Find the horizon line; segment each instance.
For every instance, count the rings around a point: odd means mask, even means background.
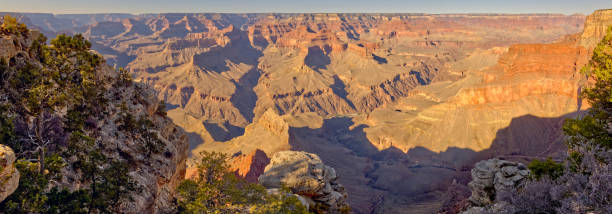
[[[34,14],[68,15],[107,15],[111,14],[124,15],[131,15],[135,16],[142,15],[165,14],[281,14],[286,15],[297,14],[295,15],[304,14],[325,14],[329,15],[334,14],[358,14],[389,15],[399,14],[414,15],[563,15],[567,16],[580,15],[589,15],[580,12],[570,13],[548,12],[524,13],[500,12],[473,12],[451,13],[433,13],[411,12],[155,12],[137,13],[115,12],[91,12],[93,13],[85,12],[82,13],[78,12],[69,12],[65,13],[61,12],[56,13],[54,12],[35,12],[13,11],[0,11],[0,13],[11,13]],[[592,12],[608,10],[612,10],[612,9],[597,9]]]

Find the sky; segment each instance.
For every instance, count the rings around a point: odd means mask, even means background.
[[[589,14],[598,9],[612,8],[612,0],[92,0],[0,0],[0,11],[9,12],[73,13],[129,13],[138,14],[142,13],[197,12],[244,13],[266,13],[270,12],[289,13],[415,13],[555,13],[572,14],[576,13]]]

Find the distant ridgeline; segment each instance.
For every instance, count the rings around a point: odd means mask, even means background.
[[[330,210],[339,210],[345,214],[351,210],[344,201],[347,195],[336,192],[333,198],[329,198],[329,192],[318,193],[326,197],[326,204],[307,200],[291,192],[292,188],[283,186],[280,181],[267,183],[277,188],[268,191],[261,185],[237,178],[226,163],[227,157],[219,153],[203,153],[193,180],[184,180],[188,147],[186,134],[166,116],[165,104],[155,99],[155,93],[143,84],[134,82],[130,73],[123,69],[114,70],[104,63],[104,59],[91,50],[91,43],[79,34],[73,36],[59,35],[47,44],[46,37],[37,31],[32,31],[11,16],[4,16],[0,23],[0,144],[1,175],[0,212],[5,213],[248,213],[309,213],[309,209],[318,213],[326,213]],[[331,182],[337,178],[335,172],[327,166],[334,176],[324,174]],[[288,173],[295,169],[287,167]],[[273,176],[283,176],[275,172]]]
[[[177,166],[163,173],[181,171],[185,153],[166,152],[140,136],[155,136],[139,128],[132,134],[98,137],[86,121],[113,116],[117,118],[94,126],[122,129],[134,120],[135,127],[148,127],[142,113],[128,116],[121,113],[123,101],[116,101],[114,92],[118,89],[128,111],[141,106],[127,99],[143,85],[121,86],[132,75],[135,82],[146,84],[154,90],[144,100],[152,104],[142,106],[148,116],[165,119],[154,98],[167,102],[167,116],[188,134],[191,153],[186,169],[188,175],[197,175],[203,159],[211,161],[210,152],[221,152],[230,157],[231,169],[253,182],[262,174],[269,158],[284,150],[297,150],[315,154],[339,174],[337,182],[346,186],[347,201],[357,213],[436,212],[443,202],[443,197],[450,186],[467,188],[472,166],[477,162],[495,157],[522,162],[549,157],[557,161],[567,152],[562,129],[564,119],[577,117],[576,111],[591,107],[579,93],[587,81],[579,69],[589,61],[592,51],[604,35],[606,26],[612,23],[612,10],[600,10],[590,15],[534,14],[229,14],[207,13],[55,15],[51,14],[13,14],[25,23],[50,37],[64,33],[74,35],[78,33],[91,42],[90,49],[105,57],[106,63],[126,69],[112,72],[116,80],[102,97],[120,108],[95,117],[104,105],[54,107],[62,118],[83,118],[84,124],[81,129],[72,129],[97,140],[124,138],[135,143],[120,149],[144,149],[138,152],[111,152],[112,146],[102,146],[105,155],[112,159],[162,167],[166,162],[147,161],[147,156],[172,159]],[[31,83],[18,89],[27,91],[20,100],[28,111],[37,106],[28,102],[30,95],[50,100],[48,106],[74,102],[81,95],[90,98],[89,72],[73,72],[46,83]],[[88,61],[86,56],[67,67],[34,52],[24,55],[58,71]],[[181,208],[196,210],[197,200],[209,201],[208,194],[179,198]],[[84,91],[65,98],[54,93],[38,95],[38,91],[58,87]],[[194,189],[219,188],[218,184],[182,186],[184,196],[203,192]],[[12,58],[19,55],[16,47],[31,47],[15,43],[10,39],[2,43]],[[147,185],[162,188],[176,184],[172,174],[166,174],[161,181]],[[172,192],[152,192],[141,197],[165,200]],[[223,203],[235,204],[244,195],[224,192],[229,199]],[[159,129],[162,141],[170,130],[150,119]],[[306,198],[341,198],[336,194],[326,193]],[[22,127],[17,116],[11,116],[15,129]],[[150,207],[153,199],[135,203]],[[38,113],[28,112],[34,119]],[[68,164],[72,159],[62,156]]]

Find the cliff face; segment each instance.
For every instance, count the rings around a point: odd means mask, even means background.
[[[151,154],[147,148],[142,146],[142,142],[132,137],[118,126],[114,121],[120,121],[122,113],[119,108],[111,109],[108,120],[100,123],[100,143],[107,146],[104,152],[110,158],[121,160],[128,160],[130,168],[129,174],[141,188],[141,191],[132,195],[133,201],[121,205],[122,211],[130,213],[140,213],[144,212],[157,213],[164,213],[174,209],[175,205],[173,203],[175,190],[178,185],[185,177],[188,148],[188,139],[184,132],[167,117],[158,114],[158,103],[154,91],[143,91],[142,85],[131,88],[119,89],[108,93],[120,93],[123,97],[112,104],[117,107],[122,104],[121,100],[134,100],[139,99],[143,101],[134,105],[128,104],[129,111],[137,118],[147,117],[152,119],[153,127],[151,131],[157,135],[163,148],[156,154]],[[80,184],[70,183],[64,185],[75,186]],[[109,145],[116,145],[115,148]]]
[[[184,179],[188,147],[187,137],[184,132],[159,110],[159,102],[156,98],[156,93],[142,84],[134,83],[123,83],[117,71],[102,63],[91,68],[75,57],[66,60],[80,65],[79,69],[73,69],[66,63],[67,69],[62,71],[63,78],[72,78],[74,70],[80,74],[72,81],[84,81],[74,85],[66,84],[47,72],[54,69],[40,59],[41,43],[34,43],[40,33],[36,31],[26,31],[20,35],[1,32],[2,41],[11,41],[0,43],[0,55],[3,59],[2,72],[3,77],[0,81],[2,116],[9,118],[14,127],[3,127],[4,131],[9,130],[14,136],[6,143],[19,148],[17,159],[27,162],[35,160],[38,156],[32,154],[58,155],[63,164],[58,175],[45,189],[57,188],[72,191],[90,188],[91,182],[98,182],[108,178],[97,178],[93,181],[89,180],[83,166],[84,162],[94,158],[86,148],[98,152],[104,162],[95,165],[96,173],[100,173],[109,168],[115,163],[126,163],[125,174],[116,174],[117,177],[126,176],[133,182],[135,190],[128,190],[128,197],[120,200],[115,207],[105,209],[116,210],[127,213],[167,213],[174,209],[174,192],[180,181]],[[57,87],[50,89],[43,88],[54,92],[42,91],[38,93],[47,94],[58,93],[60,97],[51,102],[49,97],[40,97],[24,105],[26,95],[33,96],[35,89],[28,89],[33,83],[59,81],[47,87]],[[15,172],[12,163],[15,159],[15,154],[11,154],[10,149],[4,149],[5,160],[2,177]],[[89,90],[96,94],[85,98],[78,99],[81,84],[92,86]],[[76,36],[72,41],[71,54],[91,54],[88,50],[79,50]],[[17,78],[13,76],[22,74],[27,72],[41,72],[34,76]],[[18,173],[7,180],[8,184],[17,184],[13,177],[19,177]],[[15,190],[3,186],[5,195]],[[69,87],[73,87],[68,95],[61,95]],[[44,46],[50,55],[53,51],[52,47]],[[88,59],[101,59],[92,54]],[[89,102],[98,102],[92,108]],[[41,102],[39,107],[31,103]],[[45,145],[42,149],[35,146]],[[85,43],[81,48],[88,48]],[[41,81],[31,81],[36,78]]]
[[[237,176],[243,178],[252,183],[257,183],[259,176],[263,174],[265,168],[270,162],[270,160],[264,152],[260,150],[256,150],[251,153],[235,155],[232,159],[230,164],[231,170],[235,172]]]
[[[588,48],[580,43],[599,34],[588,26],[604,26],[602,19],[589,18],[582,33],[585,17],[557,15],[513,15],[341,14],[161,14],[135,17],[76,29],[95,41],[94,48],[115,63],[134,72],[137,80],[151,85],[157,92],[156,96],[167,101],[173,108],[167,113],[178,124],[190,132],[192,155],[201,150],[221,151],[234,156],[234,167],[239,175],[249,178],[252,172],[260,172],[255,156],[257,148],[270,157],[282,150],[301,150],[316,154],[341,175],[337,180],[346,186],[349,201],[356,213],[415,211],[432,214],[438,205],[437,197],[454,178],[462,182],[469,173],[465,169],[477,161],[499,155],[515,158],[554,155],[562,146],[559,129],[563,119],[579,108],[577,93],[581,76],[577,72],[588,59]]]
[[[604,10],[597,10],[592,14],[586,17],[586,20],[583,32],[580,37],[580,42],[579,44],[585,47],[589,50],[592,50],[596,45],[605,35],[607,28],[612,22],[612,9],[606,9]]]
[[[134,71],[138,80],[152,85],[158,93],[158,97],[201,120],[228,121],[235,126],[244,127],[268,108],[273,108],[281,114],[295,114],[311,112],[327,116],[367,112],[405,96],[415,87],[437,79],[458,79],[457,73],[447,69],[449,62],[460,60],[473,50],[507,45],[518,42],[525,43],[554,41],[561,35],[581,31],[584,17],[556,15],[431,15],[403,14],[391,15],[369,14],[161,14],[123,18],[110,16],[93,23],[72,28],[74,32],[81,32],[94,42],[94,48],[105,56],[110,62]],[[41,17],[25,14],[37,23],[47,23]]]

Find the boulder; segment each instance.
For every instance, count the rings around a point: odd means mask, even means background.
[[[7,198],[10,195],[17,189],[19,182],[20,175],[19,171],[15,168],[14,163],[16,159],[15,154],[11,148],[5,145],[0,145],[0,202]]]
[[[315,154],[297,151],[283,151],[275,153],[270,162],[270,164],[265,167],[264,172],[258,179],[260,184],[269,189],[277,189],[283,187],[289,188],[293,194],[299,195],[302,202],[307,202],[309,207],[323,207],[327,213],[337,213],[349,206],[346,201],[347,195],[342,185],[336,182],[338,177],[334,169],[324,164],[319,157]]]
[[[523,185],[530,173],[530,171],[523,164],[504,160],[494,159],[479,161],[471,171],[472,180],[468,185],[472,191],[472,195],[469,199],[471,203],[477,206],[485,206],[492,205],[497,193],[506,189]]]

